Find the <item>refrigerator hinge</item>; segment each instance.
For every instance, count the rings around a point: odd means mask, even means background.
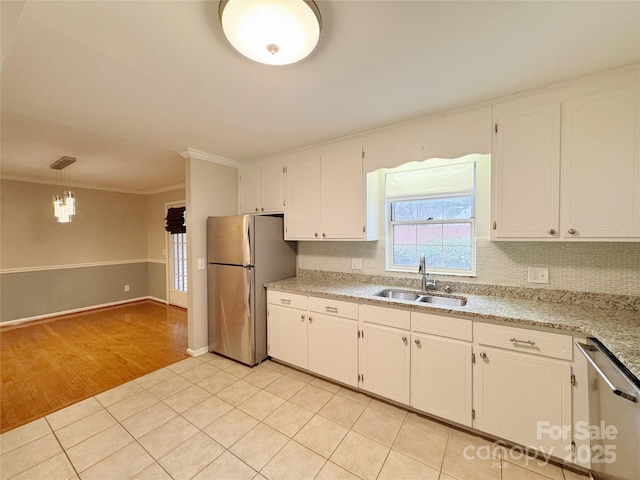
[[[472,409],[471,412],[471,416],[472,420],[475,420],[476,416],[476,414],[475,409]]]
[[[575,374],[571,374],[570,379],[571,385],[575,387],[576,385],[576,378]]]

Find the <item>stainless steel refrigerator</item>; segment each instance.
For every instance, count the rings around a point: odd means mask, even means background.
[[[209,350],[251,366],[255,365],[267,358],[266,291],[264,284],[268,282],[296,276],[296,242],[284,242],[283,218],[278,216],[238,215],[222,217],[209,217],[207,221],[208,332]]]

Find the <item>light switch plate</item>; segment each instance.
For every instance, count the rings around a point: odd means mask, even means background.
[[[362,270],[363,266],[363,259],[361,258],[352,258],[351,261],[351,268],[354,270]]]
[[[528,267],[528,283],[534,283],[549,284],[549,275],[548,268],[544,267]]]

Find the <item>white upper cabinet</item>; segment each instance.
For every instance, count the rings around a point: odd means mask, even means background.
[[[524,238],[543,238],[556,237],[559,226],[559,208],[560,140],[560,103],[555,104],[518,108],[508,104],[497,106],[494,112],[494,133],[495,137],[494,154],[493,185],[495,212],[495,237]]]
[[[288,162],[286,166],[287,201],[285,216],[285,239],[291,240],[374,240],[377,233],[375,227],[367,228],[367,192],[363,167],[363,150],[360,144],[329,150]]]
[[[239,209],[240,213],[280,213],[284,211],[283,187],[284,171],[283,164],[280,163],[271,165],[242,167],[239,172]]]
[[[285,240],[310,240],[320,238],[320,156],[312,156],[288,163],[286,167],[287,183],[287,203],[285,217]]]
[[[598,238],[640,238],[640,165],[638,125],[639,108],[638,87],[631,87],[567,101],[563,106],[561,194],[561,236],[589,239]]]
[[[640,142],[638,85],[620,88],[603,89],[595,93],[581,94],[585,88],[539,95],[494,106],[494,130],[492,188],[492,240],[529,240],[596,241],[601,240],[640,241]]]

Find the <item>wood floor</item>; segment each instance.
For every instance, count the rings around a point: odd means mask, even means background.
[[[7,431],[82,400],[188,357],[187,351],[187,310],[148,300],[15,326],[0,327],[0,366],[1,380],[0,397],[1,403],[0,432]]]

